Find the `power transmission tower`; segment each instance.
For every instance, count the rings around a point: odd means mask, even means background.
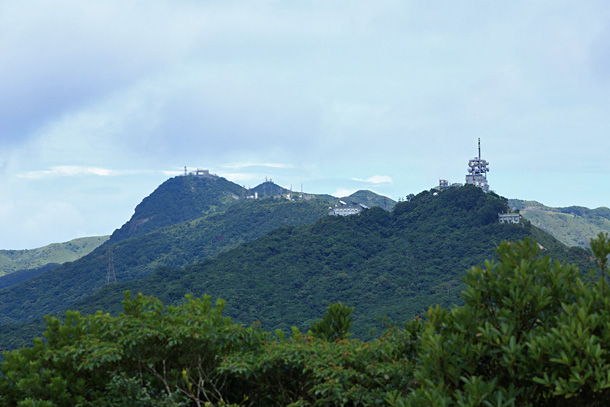
[[[106,284],[116,283],[117,281],[114,266],[114,261],[112,247],[109,247],[107,256],[108,258],[108,263],[106,280]]]

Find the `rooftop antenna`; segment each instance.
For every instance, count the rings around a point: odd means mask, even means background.
[[[481,153],[480,138],[478,138],[478,157],[480,161],[481,158]]]
[[[109,247],[107,255],[108,257],[108,263],[106,280],[106,284],[116,283],[117,281],[114,266],[114,261],[112,247]]]

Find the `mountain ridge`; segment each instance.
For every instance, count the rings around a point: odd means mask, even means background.
[[[550,233],[565,244],[569,246],[576,246],[588,248],[590,239],[596,236],[600,233],[610,233],[610,209],[606,207],[600,207],[593,209],[580,206],[558,207],[550,207],[535,201],[528,201],[516,199],[510,199],[509,204],[513,209],[518,210],[523,217],[542,229]]]
[[[112,251],[112,268],[119,281],[126,281],[144,278],[160,267],[177,268],[215,256],[240,244],[259,237],[280,226],[312,223],[326,215],[329,203],[325,198],[309,194],[303,199],[292,200],[276,195],[246,200],[249,191],[220,177],[181,176],[172,178],[163,183],[137,206],[131,219],[115,232],[109,240],[88,255],[0,291],[0,323],[18,323],[34,319],[46,314],[59,312],[72,304],[89,296],[104,286],[110,265],[109,256]],[[269,190],[271,185],[255,187]],[[286,192],[286,189],[278,189],[274,192]]]
[[[161,269],[144,279],[107,287],[75,305],[75,309],[88,313],[101,309],[118,313],[124,290],[156,296],[168,305],[181,301],[185,294],[201,295],[209,294],[227,301],[226,313],[244,325],[259,320],[267,330],[280,329],[288,331],[292,325],[304,328],[330,302],[342,302],[355,307],[354,322],[371,329],[379,326],[377,318],[388,317],[393,320],[405,321],[435,304],[449,306],[459,301],[459,293],[463,287],[462,277],[468,268],[494,256],[494,249],[502,240],[517,241],[528,237],[537,240],[547,253],[560,260],[574,260],[584,268],[590,265],[586,253],[581,249],[567,247],[548,234],[525,221],[518,225],[497,223],[497,213],[508,209],[506,201],[500,197],[484,193],[473,185],[445,191],[435,195],[429,191],[420,192],[412,201],[397,204],[391,213],[376,207],[350,217],[323,217],[313,224],[297,227],[285,226],[205,261],[176,270]],[[361,331],[357,334],[365,339],[368,333]]]
[[[50,263],[61,264],[75,260],[91,252],[107,240],[110,236],[93,236],[77,238],[65,242],[57,243],[52,243],[38,248],[19,250],[0,250],[0,277],[18,271],[39,268],[44,266]]]

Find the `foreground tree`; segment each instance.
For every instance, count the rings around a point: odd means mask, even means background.
[[[157,299],[140,295],[132,300],[127,293],[123,313],[116,318],[100,312],[86,318],[77,313],[68,311],[63,322],[55,318],[47,318],[48,327],[45,333],[46,342],[35,338],[34,346],[5,354],[6,360],[2,367],[5,377],[0,380],[0,401],[5,405],[57,407],[92,406],[154,406],[203,405],[207,402],[223,405],[227,397],[232,397],[230,378],[218,373],[218,367],[224,355],[261,347],[262,339],[268,336],[258,327],[245,328],[222,316],[223,301],[219,300],[214,309],[208,296],[201,299],[187,298],[185,303],[176,307],[166,307]]]
[[[465,278],[467,288],[462,295],[465,305],[449,310],[436,307],[430,310],[422,342],[420,367],[415,376],[421,383],[420,388],[405,398],[393,396],[388,399],[392,405],[437,406],[603,406],[610,404],[610,294],[604,270],[610,250],[608,236],[600,235],[591,245],[602,272],[598,278],[591,272],[591,278],[585,282],[576,267],[552,262],[548,257],[540,258],[538,245],[529,240],[514,244],[502,243],[498,249],[499,260],[471,269]]]

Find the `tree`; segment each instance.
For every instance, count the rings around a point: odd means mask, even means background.
[[[421,364],[415,375],[422,385],[406,398],[393,396],[388,399],[391,405],[436,406],[599,406],[610,404],[610,305],[604,275],[598,279],[584,280],[575,266],[553,262],[547,257],[540,257],[537,243],[528,240],[513,244],[503,242],[498,249],[499,262],[486,262],[484,267],[473,267],[464,278],[468,286],[462,295],[465,305],[448,310],[437,307],[430,310],[421,347]],[[601,266],[610,251],[610,243],[606,237],[600,237],[590,244]]]
[[[313,323],[310,330],[310,334],[314,337],[331,342],[343,339],[348,339],[351,335],[350,331],[353,321],[352,314],[355,307],[349,307],[341,303],[332,303],[327,307],[327,311],[320,320]]]

